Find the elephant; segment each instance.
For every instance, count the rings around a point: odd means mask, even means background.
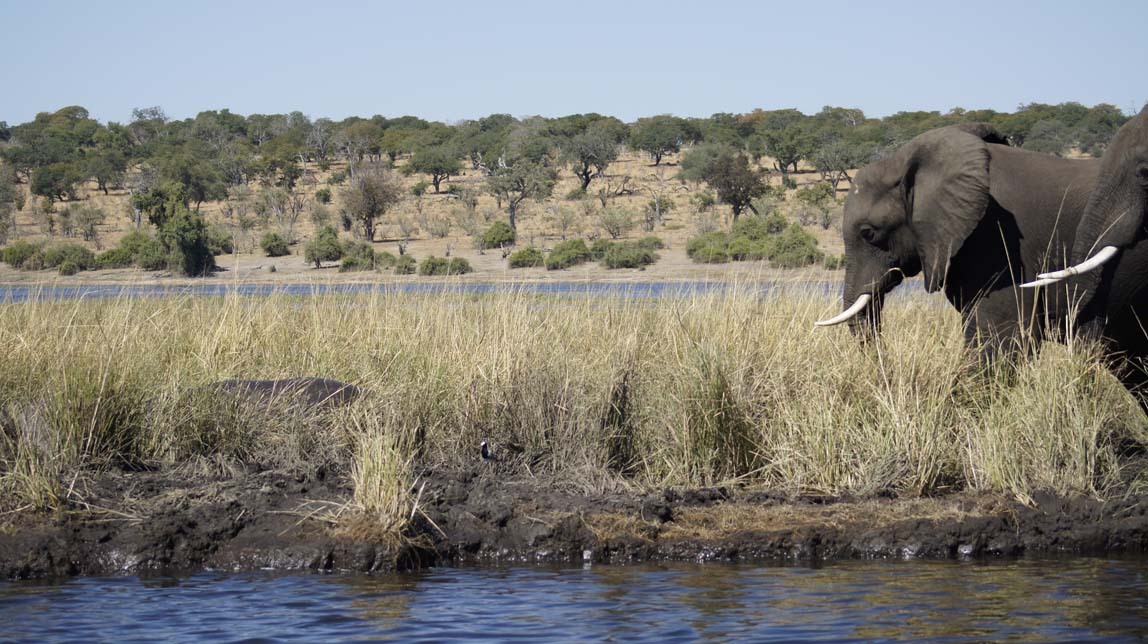
[[[1114,296],[1111,290],[1112,275],[1120,269],[1110,261],[1124,250],[1145,239],[1145,224],[1148,217],[1148,104],[1139,114],[1123,125],[1109,143],[1101,164],[1100,175],[1077,229],[1072,254],[1072,266],[1063,270],[1039,275],[1040,280],[1059,280],[1076,275],[1082,276],[1075,281],[1085,303],[1081,315],[1088,316],[1104,310],[1103,301]],[[1115,293],[1116,299],[1125,299],[1127,294]],[[1145,267],[1139,267],[1139,273],[1148,277]]]
[[[942,289],[949,302],[962,314],[966,344],[979,350],[987,361],[1003,349],[1012,351],[1026,332],[1038,339],[1045,324],[1066,319],[1070,302],[1066,289],[1054,287],[1036,290],[1017,288],[1040,272],[1066,266],[1076,228],[1098,175],[1099,160],[1067,160],[1008,146],[1004,137],[988,124],[971,123],[940,128],[919,135],[890,154],[858,171],[845,203],[842,229],[845,247],[844,313],[816,324],[826,326],[848,321],[853,332],[869,339],[879,333],[884,297],[905,279],[923,273],[924,288],[931,293]]]
[[[327,410],[348,405],[362,395],[361,389],[353,385],[330,379],[311,377],[299,377],[279,380],[248,380],[238,379],[217,381],[208,385],[210,391],[234,396],[246,400],[269,404],[281,404],[301,410],[309,410],[314,409]]]

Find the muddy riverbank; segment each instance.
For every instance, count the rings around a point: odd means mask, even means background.
[[[424,472],[419,481],[419,507],[404,543],[374,535],[368,522],[352,520],[341,510],[352,492],[344,476],[320,470],[308,475],[271,471],[189,472],[108,472],[76,481],[76,501],[61,513],[8,512],[0,520],[0,577],[7,579],[83,575],[183,573],[199,570],[326,570],[381,571],[433,565],[514,562],[626,563],[657,560],[696,561],[811,561],[848,558],[911,558],[1010,557],[1041,553],[1090,553],[1143,552],[1148,546],[1148,516],[1143,497],[1114,501],[1039,495],[1030,506],[998,496],[962,494],[928,499],[787,497],[759,489],[727,488],[588,493],[539,479],[501,474],[483,464],[474,468]]]

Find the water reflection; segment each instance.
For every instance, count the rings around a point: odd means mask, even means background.
[[[599,566],[584,568],[437,569],[415,574],[371,576],[335,575],[203,575],[182,579],[79,579],[56,584],[0,583],[0,634],[18,640],[112,639],[130,641],[266,638],[315,640],[370,639],[461,641],[526,639],[541,640],[711,641],[821,639],[835,640],[1026,641],[1140,639],[1148,636],[1147,560],[1095,559],[1077,558],[984,563],[936,562],[848,562],[817,568],[714,565]]]

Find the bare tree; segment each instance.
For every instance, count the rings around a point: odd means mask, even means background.
[[[282,235],[291,243],[295,241],[294,228],[299,218],[305,210],[309,201],[304,193],[276,187],[265,190],[261,193],[256,208],[261,211],[264,217],[273,220],[280,230]]]
[[[605,186],[598,189],[597,196],[604,209],[608,204],[609,200],[619,196],[634,194],[637,188],[632,182],[632,178],[627,175],[619,176],[604,176]]]

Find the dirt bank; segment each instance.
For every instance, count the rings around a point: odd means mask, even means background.
[[[527,477],[508,478],[483,464],[467,470],[423,472],[419,508],[408,544],[374,538],[368,526],[332,521],[351,494],[343,475],[321,471],[306,476],[272,471],[188,472],[115,472],[98,474],[76,485],[85,500],[58,514],[12,512],[0,517],[0,576],[5,579],[69,575],[181,573],[205,569],[230,570],[266,569],[379,571],[428,565],[485,562],[566,562],[621,563],[648,560],[716,561],[735,560],[809,561],[844,558],[1015,556],[1051,552],[1100,553],[1144,551],[1148,546],[1148,518],[1143,497],[1107,502],[1085,498],[1038,497],[1031,506],[995,496],[957,495],[932,499],[879,499],[787,498],[765,490],[725,488],[589,494]]]

